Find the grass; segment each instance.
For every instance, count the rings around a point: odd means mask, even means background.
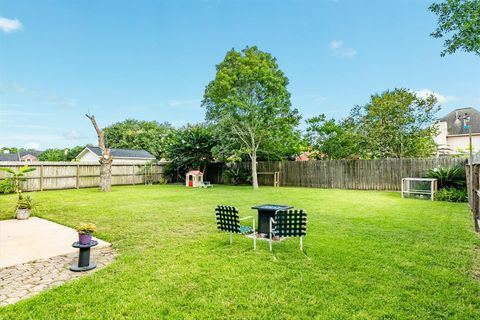
[[[94,222],[98,228],[97,236],[112,243],[120,255],[109,267],[13,305],[0,308],[0,319],[154,319],[161,318],[184,319],[307,319],[480,319],[480,284],[474,275],[479,266],[478,248],[480,240],[473,232],[469,211],[465,204],[400,199],[399,193],[295,188],[262,188],[256,192],[247,187],[216,186],[209,189],[190,189],[180,186],[130,186],[113,188],[112,193],[101,193],[95,189],[53,191],[31,194],[37,203],[36,215],[72,227],[82,222]],[[228,235],[216,231],[213,209],[218,203],[239,207],[241,217],[254,214],[250,207],[262,203],[280,203],[306,209],[308,213],[308,233],[304,243],[305,255],[298,249],[298,238],[274,244],[274,255],[268,252],[268,242],[258,241],[257,251],[253,252],[251,239],[235,235],[233,245],[229,245]],[[13,196],[0,196],[0,219],[11,218]]]

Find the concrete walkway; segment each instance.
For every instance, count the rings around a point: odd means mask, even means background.
[[[0,268],[16,265],[39,259],[44,259],[75,252],[79,250],[72,247],[72,243],[78,240],[78,234],[74,229],[43,219],[35,217],[25,220],[16,220],[16,219],[0,221]],[[100,244],[95,248],[111,246],[109,243],[96,239]]]
[[[8,220],[0,221],[0,306],[11,304],[47,289],[60,285],[69,280],[74,279],[95,271],[111,263],[117,254],[108,242],[96,239],[100,243],[92,251],[91,261],[97,264],[97,268],[87,272],[73,272],[69,270],[69,266],[78,262],[78,249],[72,248],[72,243],[78,240],[78,235],[75,230],[53,222],[39,218],[33,217],[27,220]]]

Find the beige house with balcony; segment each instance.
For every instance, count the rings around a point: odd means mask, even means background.
[[[469,131],[467,126],[466,128],[463,120],[456,120],[460,117],[466,114],[470,115],[470,120],[468,124],[471,126],[473,151],[477,153],[480,152],[480,112],[474,108],[460,108],[453,111],[440,119],[437,125],[439,130],[438,136],[434,139],[438,146],[438,154],[441,155],[456,154],[466,152],[469,150]]]

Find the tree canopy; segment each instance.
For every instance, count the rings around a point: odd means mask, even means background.
[[[39,161],[73,161],[78,154],[86,147],[84,146],[75,146],[75,147],[68,149],[51,148],[44,151],[38,156]],[[64,151],[67,150],[67,152]]]
[[[205,171],[207,164],[213,161],[212,150],[217,144],[213,127],[209,125],[200,123],[201,124],[188,125],[170,132],[165,141],[164,150],[165,157],[169,160],[176,171],[183,174],[187,170],[195,169]]]
[[[436,38],[442,38],[450,36],[444,43],[444,49],[441,53],[441,56],[454,53],[458,50],[462,50],[468,52],[472,52],[477,55],[480,55],[480,0],[446,0],[441,3],[433,3],[428,9],[438,16],[438,24],[437,29],[430,35]]]
[[[156,121],[147,121],[131,119],[128,119],[111,125],[103,129],[105,136],[106,145],[110,148],[141,149],[146,150],[159,159],[162,155],[166,136],[172,128],[170,124],[166,123],[159,123]]]
[[[350,121],[345,120],[341,121],[338,121],[334,119],[329,119],[323,114],[306,120],[307,127],[306,132],[306,137],[311,147],[313,152],[312,156],[319,159],[339,159],[354,158],[358,156],[359,152],[353,126]]]
[[[240,154],[248,155],[252,163],[253,188],[258,188],[256,165],[258,152],[262,150],[266,151],[266,147],[279,144],[290,139],[295,133],[295,127],[299,124],[300,117],[297,110],[291,107],[290,94],[287,89],[288,79],[280,69],[275,58],[269,53],[261,51],[256,47],[247,47],[239,52],[233,49],[228,51],[223,61],[216,66],[216,76],[208,85],[205,90],[202,106],[206,108],[206,119],[211,123],[215,124],[223,143],[231,142],[235,146],[233,150]]]
[[[436,98],[433,94],[426,98],[417,97],[413,92],[405,89],[396,89],[394,90],[372,95],[369,103],[364,106],[358,106],[354,108],[349,119],[355,127],[355,140],[363,158],[393,158],[416,157],[428,157],[434,154],[437,147],[433,139],[437,132],[435,116],[439,109]]]

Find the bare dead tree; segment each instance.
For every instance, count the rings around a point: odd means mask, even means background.
[[[104,133],[102,129],[98,126],[94,115],[90,115],[86,114],[86,116],[91,122],[97,134],[98,138],[98,147],[102,150],[102,155],[99,160],[100,164],[100,187],[101,191],[107,192],[111,190],[112,163],[112,157],[110,151],[105,144]]]

